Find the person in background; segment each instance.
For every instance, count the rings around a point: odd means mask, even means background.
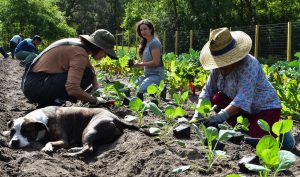
[[[42,39],[39,35],[35,35],[32,39],[29,38],[25,39],[19,43],[16,47],[15,51],[15,55],[17,59],[21,60],[21,65],[24,66],[27,64],[30,64],[35,57],[36,57],[38,53],[38,49],[37,46],[42,43]]]
[[[248,134],[253,140],[252,144],[257,144],[258,140],[269,133],[261,129],[256,121],[263,119],[271,126],[280,119],[281,107],[281,102],[276,93],[276,91],[267,79],[263,70],[258,60],[249,53],[252,47],[252,40],[247,34],[241,31],[234,31],[230,32],[227,28],[221,28],[211,31],[209,40],[202,49],[200,56],[200,62],[205,70],[210,70],[210,74],[199,96],[198,107],[204,98],[211,101],[213,105],[217,105],[217,114],[206,118],[196,111],[191,121],[198,121],[203,123],[206,127],[211,126],[216,126],[226,121],[230,126],[235,126],[237,122],[237,116],[242,115],[248,119],[250,124]],[[296,142],[290,131],[284,135],[283,145],[286,149],[290,150],[294,148]]]
[[[8,59],[9,57],[9,56],[6,52],[2,46],[0,46],[0,52],[3,56],[4,58],[2,59]]]
[[[89,59],[90,54],[95,60],[100,60],[107,55],[113,59],[118,59],[114,50],[115,42],[115,38],[108,30],[100,29],[89,35],[80,35],[79,38],[68,38],[59,40],[53,43],[41,52],[34,60],[29,67],[25,67],[25,72],[22,81],[22,90],[27,99],[33,103],[37,103],[39,108],[51,105],[61,106],[66,101],[76,102],[78,100],[85,102],[89,102],[90,104],[95,106],[101,103],[106,103],[103,99],[99,97],[97,98],[84,91],[92,84],[94,90],[98,89],[98,84],[94,69]]]
[[[141,38],[141,42],[138,51],[138,53],[142,59],[142,62],[138,63],[133,63],[129,64],[129,67],[132,67],[143,68],[144,70],[143,76],[141,76],[136,84],[139,88],[137,96],[141,99],[143,100],[143,93],[147,92],[147,87],[152,84],[154,84],[159,85],[160,81],[165,79],[164,69],[164,65],[162,59],[162,47],[161,43],[158,38],[154,36],[155,32],[153,24],[148,20],[142,20],[137,23],[137,26],[136,31],[140,38]]]
[[[14,53],[17,46],[23,39],[25,37],[21,34],[17,34],[19,35],[14,35],[10,40],[10,52],[11,50],[12,59],[14,59]]]

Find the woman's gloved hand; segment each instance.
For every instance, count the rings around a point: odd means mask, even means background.
[[[221,109],[221,111],[215,115],[211,116],[208,117],[200,120],[200,122],[204,124],[206,127],[213,126],[211,127],[216,127],[219,125],[217,124],[222,124],[224,122],[229,119],[229,115],[228,114],[225,110]]]

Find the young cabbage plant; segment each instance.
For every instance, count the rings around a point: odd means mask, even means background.
[[[247,164],[245,164],[246,168],[250,169],[249,170],[258,172],[260,175],[260,177],[268,177],[273,168],[274,171],[273,175],[274,177],[278,174],[277,173],[281,171],[286,170],[293,165],[296,160],[296,156],[292,153],[289,151],[284,150],[280,150],[278,141],[272,136],[271,135],[267,135],[260,139],[260,140],[256,147],[256,153],[263,163],[263,165]]]
[[[293,125],[293,121],[291,120],[281,120],[273,124],[272,128],[272,132],[276,135],[277,135],[277,137],[276,139],[280,146],[279,147],[280,150],[283,144],[283,141],[285,133],[287,133],[292,130]],[[262,130],[267,131],[271,136],[271,129],[268,123],[262,119],[259,119],[258,122],[258,124]]]
[[[169,105],[165,108],[165,112],[166,122],[162,127],[161,136],[160,136],[162,141],[166,143],[168,138],[168,136],[170,132],[177,124],[174,124],[174,119],[177,117],[181,117],[185,115],[186,113],[187,112],[180,107],[176,107]]]
[[[191,108],[195,109],[199,114],[203,115],[204,118],[208,116],[207,115],[211,112],[213,108],[210,101],[206,99],[201,99],[201,101],[199,107],[197,107],[194,105],[191,106]],[[198,120],[194,119],[190,121],[188,122],[190,123],[196,123],[196,121]]]
[[[163,80],[161,80],[159,85],[157,86],[156,84],[152,84],[147,87],[147,93],[150,95],[154,95],[154,96],[157,100],[159,105],[161,98],[161,94],[164,89],[165,85]]]
[[[234,127],[233,130],[238,130],[249,131],[249,128],[248,128],[250,124],[248,119],[243,117],[244,116],[238,116],[237,119],[237,123]]]
[[[157,106],[157,105],[151,102],[143,102],[140,98],[136,97],[135,97],[131,99],[129,103],[129,108],[133,111],[135,111],[138,115],[139,122],[139,126],[142,126],[143,116],[144,111],[149,110],[151,110],[154,114],[158,116],[162,116],[162,112]]]
[[[179,94],[175,93],[173,94],[173,98],[175,102],[178,106],[182,108],[184,107],[184,103],[187,101],[188,97],[188,95],[189,91],[185,91],[185,92],[181,94],[181,92],[177,93]]]
[[[212,166],[216,161],[218,158],[222,158],[225,157],[226,152],[218,150],[216,150],[217,144],[220,142],[224,142],[231,138],[235,133],[235,131],[233,130],[220,130],[218,133],[218,129],[214,127],[210,127],[206,128],[203,124],[201,124],[201,128],[203,132],[203,134],[200,132],[200,130],[197,125],[193,124],[192,125],[196,132],[198,137],[203,145],[205,144],[205,140],[206,138],[207,143],[207,147],[206,152],[208,160],[208,167],[207,171],[209,171],[212,167]],[[214,146],[212,145],[214,144],[213,141],[216,140],[216,142]],[[205,139],[202,137],[204,135]]]

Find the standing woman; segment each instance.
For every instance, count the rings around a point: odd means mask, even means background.
[[[143,93],[147,92],[147,87],[152,84],[154,84],[159,85],[160,81],[165,79],[164,70],[164,65],[162,59],[162,47],[161,43],[158,38],[154,36],[155,32],[153,24],[148,20],[142,20],[138,22],[136,31],[139,36],[141,39],[141,41],[138,52],[141,58],[142,58],[142,62],[133,64],[133,66],[131,67],[143,68],[144,70],[143,76],[141,76],[136,84],[139,86],[138,94],[137,96],[143,100]]]

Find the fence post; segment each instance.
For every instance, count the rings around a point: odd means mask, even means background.
[[[116,38],[115,36],[116,40],[116,52],[118,49],[118,31],[116,31],[116,36],[115,34]]]
[[[121,38],[122,50],[124,50],[124,34],[123,36],[124,32],[122,30],[121,34]]]
[[[130,51],[130,32],[128,30],[128,51]]]
[[[190,30],[190,48],[193,48],[193,30]]]
[[[259,25],[256,25],[255,32],[255,42],[254,57],[257,58],[258,58],[258,54],[259,44]]]
[[[291,53],[291,43],[292,31],[292,27],[291,22],[288,22],[288,28],[287,43],[287,61],[291,61],[292,60]]]
[[[166,31],[164,31],[163,36],[163,53],[167,52],[166,51]]]
[[[178,55],[178,31],[176,31],[175,34],[175,54]]]

